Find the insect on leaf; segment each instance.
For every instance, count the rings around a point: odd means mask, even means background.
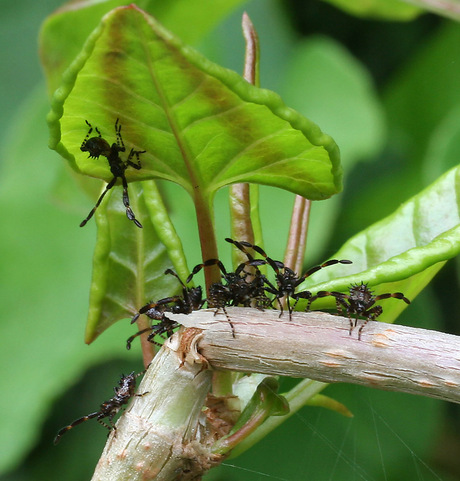
[[[341,170],[336,143],[313,123],[285,105],[277,94],[252,86],[235,73],[210,62],[196,51],[184,45],[150,16],[132,5],[115,9],[104,17],[102,22],[89,38],[82,52],[65,74],[63,84],[54,97],[49,120],[52,147],[69,160],[73,168],[84,174],[110,181],[111,175],[105,159],[90,159],[78,149],[86,132],[85,119],[100,128],[103,136],[119,117],[125,142],[137,150],[146,150],[142,157],[142,170],[126,170],[127,181],[159,178],[177,182],[195,199],[199,196],[208,206],[218,188],[234,183],[249,182],[276,186],[311,199],[325,199],[341,190]]]

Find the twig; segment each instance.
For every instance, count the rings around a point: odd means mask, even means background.
[[[249,183],[236,183],[229,187],[230,214],[231,216],[231,234],[234,239],[244,240],[254,244],[254,232],[251,215],[251,204],[250,187]],[[259,45],[257,33],[248,15],[245,11],[242,18],[242,27],[246,45],[245,50],[245,54],[244,71],[243,76],[246,81],[254,85],[258,86],[259,82]],[[238,265],[246,260],[245,254],[237,250],[233,250],[234,266]]]
[[[460,20],[460,6],[457,1],[453,0],[404,0],[405,2],[416,6],[422,9],[425,9],[431,12],[439,14],[456,20]]]
[[[184,325],[204,329],[198,344],[199,352],[204,356],[213,368],[315,379],[324,382],[347,382],[381,389],[422,395],[460,403],[460,337],[430,330],[377,322],[368,322],[359,341],[355,330],[349,335],[349,319],[321,312],[293,313],[293,321],[278,317],[278,311],[261,311],[243,308],[229,308],[228,313],[235,327],[235,339],[231,334],[225,316],[209,310],[198,311],[187,316],[177,315],[173,317]]]

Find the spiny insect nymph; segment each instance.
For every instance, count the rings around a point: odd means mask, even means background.
[[[80,227],[83,227],[91,218],[102,201],[105,195],[115,184],[118,178],[121,179],[123,187],[123,201],[128,219],[133,221],[138,228],[142,228],[142,224],[137,220],[130,206],[128,191],[128,184],[125,175],[125,170],[130,166],[137,170],[141,169],[139,155],[147,151],[136,151],[132,148],[125,162],[120,157],[120,152],[125,152],[125,146],[121,134],[121,126],[118,118],[115,123],[116,142],[111,145],[103,138],[98,128],[93,128],[91,124],[86,120],[89,130],[80,148],[82,152],[88,152],[90,158],[98,158],[102,156],[107,158],[111,172],[114,178],[109,182],[93,208],[85,219],[81,222]],[[93,130],[99,135],[90,138]],[[135,155],[137,162],[136,164],[131,160]]]

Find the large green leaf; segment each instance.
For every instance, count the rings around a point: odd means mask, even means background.
[[[47,18],[43,24],[40,34],[40,49],[41,57],[51,94],[59,85],[62,74],[69,66],[72,60],[77,56],[90,32],[98,25],[102,16],[114,8],[127,4],[125,0],[88,0],[83,1],[70,1]],[[184,41],[192,43],[200,39],[214,26],[234,8],[247,0],[221,0],[217,2],[213,0],[169,0],[165,2],[160,2],[153,0],[138,0],[137,5],[155,16],[165,25],[181,37]]]
[[[346,258],[353,261],[352,265],[339,265],[319,271],[306,280],[299,290],[308,289],[316,292],[321,290],[346,292],[349,284],[364,281],[375,287],[377,293],[401,291],[412,300],[426,285],[448,259],[456,256],[460,251],[460,208],[458,200],[460,196],[460,167],[457,166],[446,173],[430,186],[404,204],[391,215],[371,226],[347,241],[333,257],[342,259]],[[386,301],[386,306],[380,319],[390,322],[407,306],[402,301]],[[314,303],[314,308],[331,307],[335,304],[332,298],[323,298]]]
[[[126,170],[128,180],[166,179],[176,182],[186,189],[194,199],[201,198],[208,206],[216,190],[227,184],[245,181],[277,186],[312,199],[324,199],[341,190],[341,172],[337,145],[313,123],[285,106],[279,96],[272,92],[253,87],[235,73],[213,64],[193,50],[184,46],[154,20],[134,6],[116,9],[107,15],[88,40],[83,51],[65,75],[63,84],[54,97],[49,118],[51,133],[50,145],[66,158],[77,171],[108,181],[112,178],[105,159],[90,160],[79,148],[87,130],[85,119],[101,129],[103,137],[114,140],[113,124],[119,116],[125,142],[137,149],[147,150],[142,157],[142,170]]]
[[[340,189],[341,173],[336,144],[313,124],[285,106],[276,94],[253,87],[233,72],[218,67],[183,45],[155,21],[135,7],[117,9],[106,16],[99,28],[92,34],[82,53],[65,75],[63,86],[56,93],[49,118],[52,135],[51,145],[69,160],[75,170],[109,181],[112,177],[105,157],[95,161],[78,148],[89,129],[83,119],[88,119],[110,143],[116,140],[114,119],[119,117],[125,146],[147,151],[141,156],[142,170],[126,169],[127,180],[146,180],[156,177],[174,181],[186,189],[203,211],[211,204],[216,190],[229,183],[247,181],[271,184],[314,198],[324,198]],[[96,215],[99,231],[93,266],[93,278],[86,338],[87,343],[119,319],[131,316],[146,301],[172,295],[179,286],[172,277],[164,278],[163,271],[172,264],[184,279],[187,267],[177,239],[176,259],[170,240],[178,236],[159,234],[167,224],[169,233],[173,230],[159,195],[155,193],[158,205],[148,209],[141,198],[132,208],[145,227],[142,232],[127,223],[120,198],[121,193],[107,196]],[[131,184],[131,202],[136,202],[137,197]],[[145,278],[156,279],[149,284],[144,282]],[[169,262],[163,246],[168,247]]]

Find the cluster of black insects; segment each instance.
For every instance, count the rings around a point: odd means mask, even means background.
[[[349,295],[338,292],[319,291],[314,297],[310,291],[295,292],[299,285],[308,277],[320,269],[339,263],[350,264],[350,260],[330,260],[299,275],[280,261],[274,260],[268,256],[262,248],[245,241],[237,241],[227,238],[226,240],[243,252],[248,260],[240,264],[234,272],[228,272],[219,259],[209,259],[195,267],[186,281],[187,285],[191,281],[193,276],[205,267],[217,265],[222,274],[222,282],[212,284],[209,288],[207,299],[203,299],[202,287],[187,287],[170,268],[164,273],[176,276],[182,285],[182,294],[150,302],[141,308],[132,320],[133,324],[142,313],[158,323],[135,334],[128,339],[127,344],[128,350],[134,338],[150,330],[148,340],[154,342],[155,336],[164,334],[171,335],[178,324],[167,317],[166,312],[188,314],[200,308],[207,302],[208,306],[223,310],[235,336],[234,328],[225,308],[229,306],[255,307],[261,309],[279,306],[281,316],[283,312],[283,299],[286,299],[286,306],[291,320],[293,310],[300,299],[308,300],[307,311],[315,299],[328,296],[335,297],[338,313],[342,314],[345,309],[350,321],[350,335],[359,317],[366,318],[357,335],[360,340],[362,330],[369,320],[375,320],[382,312],[381,306],[374,306],[376,301],[392,297],[410,302],[402,293],[388,293],[374,296],[366,284],[353,285],[349,287]],[[126,151],[121,132],[121,126],[118,118],[115,123],[116,142],[111,145],[102,136],[99,130],[86,121],[89,130],[81,145],[81,150],[88,153],[93,158],[106,157],[113,177],[86,218],[79,225],[84,226],[93,215],[107,193],[120,177],[123,187],[123,201],[128,219],[133,221],[138,228],[143,226],[136,218],[130,206],[125,170],[130,166],[138,170],[141,168],[139,156],[146,152],[132,149],[124,162],[120,157],[120,153]],[[275,283],[270,282],[257,267],[262,265],[269,265],[275,273]],[[262,255],[262,259],[255,259],[249,251]],[[90,137],[94,129],[98,136]],[[293,307],[290,303],[291,297],[295,302]],[[132,161],[133,157],[137,158],[137,164]],[[247,268],[253,268],[250,273]]]
[[[213,258],[195,266],[184,283],[173,270],[167,269],[164,275],[174,275],[182,286],[182,294],[164,298],[144,305],[132,319],[131,324],[144,314],[154,321],[150,327],[140,330],[127,340],[127,350],[136,337],[148,332],[148,341],[158,345],[154,337],[166,334],[168,338],[180,324],[167,317],[167,313],[176,314],[188,314],[203,307],[205,303],[217,312],[222,309],[231,328],[232,336],[235,337],[235,329],[225,307],[235,306],[252,307],[260,309],[279,307],[281,317],[284,311],[283,300],[285,299],[290,321],[297,303],[300,299],[307,301],[306,310],[310,310],[311,305],[316,299],[331,296],[335,298],[338,314],[343,316],[344,310],[350,322],[349,335],[357,324],[359,318],[365,319],[357,332],[360,341],[363,328],[371,320],[375,320],[383,311],[382,307],[374,304],[380,300],[390,298],[401,299],[409,305],[410,301],[400,292],[380,294],[375,297],[366,283],[351,285],[348,294],[335,291],[319,291],[314,295],[308,290],[297,292],[297,289],[304,280],[322,268],[338,264],[351,264],[350,260],[339,260],[333,259],[311,268],[300,276],[282,262],[270,258],[261,247],[245,241],[238,241],[227,238],[224,239],[245,254],[247,260],[238,265],[234,272],[229,272],[218,258]],[[131,150],[126,161],[121,160],[119,153],[126,151],[121,134],[121,126],[117,118],[115,125],[116,142],[111,145],[102,137],[98,129],[94,129],[99,136],[90,137],[93,127],[87,122],[89,130],[81,146],[81,150],[89,152],[90,157],[97,158],[102,155],[107,158],[113,178],[107,185],[94,207],[80,226],[84,226],[94,213],[106,194],[120,177],[123,185],[123,201],[128,219],[132,220],[138,227],[142,227],[130,207],[127,182],[124,173],[128,166],[140,169],[139,155],[146,151]],[[142,396],[148,393],[135,394],[136,378],[146,371],[137,374],[133,372],[127,376],[122,376],[119,382],[119,386],[114,388],[115,395],[101,405],[99,410],[78,419],[59,431],[54,441],[56,445],[63,435],[75,426],[93,418],[110,430],[115,429],[113,418],[126,403],[134,396]],[[195,287],[186,286],[199,271],[210,266],[217,266],[221,273],[221,282],[214,283],[209,286],[207,298],[203,298],[203,290],[201,286]],[[267,265],[274,271],[275,281],[271,282],[258,268],[263,265]],[[131,160],[135,155],[137,159],[137,165]],[[108,417],[109,425],[101,420]],[[253,253],[259,254],[262,258],[255,258]],[[295,302],[291,306],[291,298]]]
[[[137,332],[126,341],[129,350],[134,339],[144,333],[149,332],[148,340],[156,344],[155,336],[165,334],[171,336],[175,328],[179,327],[179,323],[167,317],[168,313],[190,314],[194,310],[201,309],[206,302],[208,306],[215,309],[215,313],[223,311],[231,328],[232,336],[236,336],[234,326],[225,307],[233,306],[254,307],[260,309],[279,307],[281,317],[283,313],[283,299],[285,299],[290,321],[297,302],[302,299],[308,301],[306,310],[310,310],[311,305],[316,299],[328,296],[334,297],[339,315],[343,315],[345,311],[350,323],[349,335],[361,317],[364,321],[357,334],[360,341],[363,328],[371,320],[375,320],[383,311],[381,306],[374,304],[380,300],[390,298],[400,299],[409,304],[409,300],[401,292],[381,294],[375,297],[367,284],[363,283],[350,286],[348,294],[334,291],[318,291],[315,296],[308,290],[296,291],[302,282],[320,269],[337,264],[351,264],[350,260],[339,260],[333,259],[311,268],[300,276],[282,262],[270,258],[261,247],[245,241],[237,241],[226,237],[226,240],[245,254],[248,259],[239,265],[234,272],[228,272],[220,260],[213,258],[195,266],[184,283],[173,270],[167,269],[164,274],[174,275],[182,285],[182,295],[167,297],[144,305],[132,319],[133,324],[143,313],[155,322],[149,327]],[[216,265],[221,272],[221,282],[212,283],[208,291],[208,297],[204,300],[202,287],[188,287],[187,285],[201,269]],[[275,281],[271,282],[258,268],[263,265],[269,265],[274,272]],[[259,254],[262,258],[255,258],[252,252]],[[290,299],[294,300],[293,306]]]

